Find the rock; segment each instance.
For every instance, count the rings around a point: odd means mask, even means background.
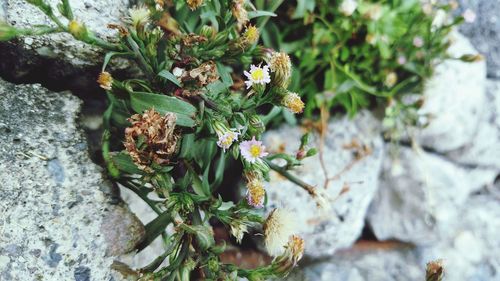
[[[0,62],[0,75],[10,80],[21,81],[37,81],[51,84],[51,88],[62,89],[95,84],[96,77],[103,60],[103,50],[75,40],[71,35],[64,33],[39,36],[24,37],[0,44]],[[116,31],[106,27],[108,23],[119,23],[128,15],[127,10],[130,4],[128,0],[111,0],[85,1],[69,0],[75,18],[84,23],[94,34],[103,39],[115,36]],[[55,26],[39,9],[23,0],[1,0],[0,5],[0,19],[20,28],[25,28],[39,24]],[[52,7],[55,13],[66,26],[68,21],[61,16],[56,6],[61,1],[57,0],[46,0]],[[117,70],[130,66],[122,61],[113,65]]]
[[[109,210],[117,207],[109,204],[112,200],[102,192],[110,188],[101,175],[103,169],[92,163],[88,156],[86,140],[76,122],[81,104],[80,100],[66,92],[56,93],[47,90],[38,85],[14,85],[0,80],[0,162],[0,231],[0,280],[67,280],[73,276],[78,280],[110,280],[112,273],[110,266],[114,257],[105,255],[108,245],[100,228]],[[128,230],[127,226],[120,220],[112,229]]]
[[[500,228],[500,205],[497,197],[491,195],[481,194],[471,198],[460,212],[460,221],[456,222],[460,225],[438,244],[434,246],[420,249],[423,260],[439,259],[443,259],[446,272],[446,280],[488,281],[493,280],[500,280],[500,241],[498,238],[498,231]]]
[[[489,77],[500,78],[500,16],[498,12],[500,9],[500,2],[496,1],[482,0],[460,0],[460,8],[459,12],[462,13],[468,8],[476,14],[475,21],[471,23],[465,23],[460,26],[460,31],[471,40],[475,47],[487,58],[488,74]]]
[[[304,165],[291,172],[304,181],[316,187],[319,192],[324,193],[329,205],[327,209],[318,209],[315,202],[307,192],[275,173],[271,173],[271,182],[267,188],[268,200],[266,212],[280,205],[295,211],[299,234],[306,240],[306,255],[317,257],[333,254],[337,249],[351,246],[361,233],[367,208],[374,195],[378,185],[378,178],[384,153],[384,147],[380,132],[379,122],[367,112],[360,112],[358,116],[353,120],[346,117],[332,120],[328,125],[324,143],[323,159],[328,175],[324,174],[319,156],[304,159]],[[297,127],[285,127],[269,132],[264,135],[264,142],[271,151],[279,151],[283,149],[289,153],[295,153],[299,146],[299,141],[304,130]],[[319,148],[319,139],[316,135],[311,145]],[[325,187],[327,177],[331,180]]]
[[[466,146],[460,149],[449,152],[446,156],[457,162],[467,165],[475,165],[484,167],[497,168],[500,172],[500,86],[500,82],[493,80],[488,80],[486,98],[485,103],[482,110],[480,122],[474,135],[472,142]]]
[[[116,256],[132,252],[135,248],[143,239],[145,234],[145,230],[144,226],[134,213],[133,213],[125,206],[113,206],[103,219],[102,227],[102,231],[108,245],[107,254],[111,256]]]
[[[372,203],[368,215],[369,222],[378,240],[396,239],[420,245],[432,245],[454,230],[454,224],[460,219],[459,212],[466,205],[466,201],[470,194],[484,186],[493,182],[497,173],[497,169],[474,169],[459,166],[437,155],[422,151],[416,151],[409,148],[401,147],[398,156],[393,159],[389,157],[385,160],[379,190]]]
[[[486,76],[486,67],[484,61],[467,63],[456,60],[447,60],[436,67],[434,76],[426,82],[424,94],[425,101],[418,113],[429,116],[430,125],[416,132],[415,139],[421,146],[440,152],[447,152],[464,146],[472,142],[483,108],[485,98]],[[457,33],[452,33],[453,42],[448,51],[452,57],[459,57],[465,54],[476,54],[477,52],[466,38]]]
[[[333,257],[306,265],[293,273],[285,280],[292,281],[330,281],[334,280],[351,281],[407,281],[424,280],[425,272],[425,266],[420,263],[418,259],[418,255],[410,249],[402,248],[400,249],[394,248],[385,249],[382,244],[379,249],[368,246],[365,250],[361,245],[370,243],[362,243],[359,247],[355,247],[351,249],[339,251]]]

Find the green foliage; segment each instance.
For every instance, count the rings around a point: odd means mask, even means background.
[[[297,155],[278,154],[269,156],[259,139],[265,130],[262,114],[270,108],[279,109],[284,106],[297,113],[302,111],[303,103],[297,95],[288,91],[291,68],[288,56],[258,46],[259,32],[255,25],[263,26],[281,2],[270,2],[272,9],[252,10],[249,1],[201,0],[174,1],[170,5],[163,1],[148,1],[143,5],[129,10],[130,16],[125,22],[108,26],[117,30],[117,37],[108,41],[99,38],[81,22],[77,21],[68,0],[61,0],[56,10],[44,0],[28,0],[53,21],[54,26],[21,30],[4,23],[0,23],[0,40],[8,40],[18,36],[60,32],[67,32],[76,39],[108,50],[97,83],[106,90],[109,106],[103,116],[105,129],[102,141],[102,151],[110,176],[116,181],[137,194],[158,216],[146,226],[146,237],[136,250],[141,251],[160,235],[165,243],[165,252],[146,267],[136,270],[139,280],[186,280],[203,278],[209,280],[236,280],[238,276],[256,280],[285,275],[296,265],[303,253],[303,240],[296,236],[283,246],[283,253],[267,267],[245,270],[221,262],[219,256],[225,250],[225,244],[216,244],[211,222],[223,223],[239,244],[249,227],[261,225],[265,222],[259,209],[263,206],[265,199],[264,181],[269,178],[269,159],[284,158],[288,164],[284,167],[273,164],[273,168],[301,185],[307,186],[285,170],[301,164],[301,160],[316,153],[312,149],[306,150],[307,138],[303,139]],[[217,190],[224,180],[228,162],[241,165],[248,189],[247,197],[239,202],[224,202]],[[139,72],[120,81],[105,69],[118,56],[141,68]],[[268,54],[281,58],[279,62],[268,61]],[[169,234],[165,230],[172,224],[175,230]],[[168,267],[158,268],[168,258]],[[63,18],[59,18],[53,11],[59,11]]]
[[[434,4],[413,0],[382,0],[378,1],[358,0],[331,1],[321,0],[312,1],[300,0],[295,4],[293,0],[281,6],[276,20],[271,20],[262,35],[265,44],[292,54],[297,68],[294,78],[297,82],[293,84],[291,90],[301,89],[306,96],[306,116],[311,117],[315,109],[324,106],[328,108],[341,106],[352,116],[361,108],[391,100],[398,102],[405,93],[421,93],[425,79],[431,76],[435,64],[447,58],[446,51],[450,43],[446,37],[452,28],[463,20],[461,17],[454,17],[449,14],[453,7],[447,4]]]

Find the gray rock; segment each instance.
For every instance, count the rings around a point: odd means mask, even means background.
[[[500,78],[500,13],[500,1],[482,0],[460,0],[460,12],[463,12],[467,9],[474,11],[476,15],[475,21],[472,23],[465,23],[460,26],[460,31],[471,40],[475,47],[487,58],[488,76],[491,77]]]
[[[368,215],[369,222],[378,240],[396,239],[421,245],[431,245],[437,242],[454,230],[455,223],[460,219],[459,212],[466,204],[466,200],[471,193],[493,182],[497,173],[497,169],[472,169],[459,166],[439,156],[423,151],[416,151],[409,148],[402,147],[397,156],[392,158],[388,157],[385,161],[379,189],[371,205]]]
[[[134,250],[137,245],[143,240],[145,234],[145,230],[144,226],[134,213],[133,213],[125,206],[113,206],[103,219],[102,227],[102,231],[108,245],[107,254],[111,256],[116,256],[128,253]]]
[[[425,266],[420,264],[417,254],[410,249],[376,249],[372,248],[364,249],[358,249],[355,248],[343,251],[340,251],[330,258],[311,264],[297,270],[289,276],[286,280],[291,281],[372,281],[407,281],[424,280],[425,272]]]
[[[466,206],[460,211],[460,219],[457,223],[456,231],[452,232],[436,245],[420,249],[423,260],[443,259],[446,275],[445,280],[453,281],[457,280],[472,281],[487,281],[500,280],[500,240],[498,239],[500,226],[500,209],[499,198],[491,195],[482,194],[473,197],[468,201]]]
[[[3,77],[7,77],[12,80],[30,80],[45,81],[50,80],[56,89],[61,84],[87,84],[91,81],[95,82],[97,71],[103,60],[103,51],[96,47],[93,47],[78,41],[68,34],[59,33],[41,36],[25,37],[1,44],[0,60],[4,63],[0,64],[0,72]],[[108,23],[119,23],[127,14],[127,9],[130,5],[129,0],[114,0],[82,1],[70,0],[75,18],[85,23],[87,27],[99,37],[103,39],[114,36],[117,32],[106,27]],[[20,28],[25,28],[39,24],[55,26],[42,12],[24,0],[0,0],[0,19]],[[57,0],[46,0],[52,6],[55,14],[60,18],[64,25],[69,21],[61,17],[56,6],[61,1]],[[129,65],[121,62],[114,66],[118,69],[123,69]]]
[[[101,175],[102,170],[89,159],[84,137],[76,122],[81,102],[75,97],[66,92],[56,93],[47,90],[38,85],[14,85],[0,80],[0,162],[0,214],[0,280],[60,280],[68,280],[72,275],[81,280],[109,280],[112,273],[110,267],[114,257],[104,255],[108,246],[101,230],[103,219],[111,208],[115,208],[101,190],[107,184]],[[119,227],[124,222],[116,222]]]
[[[436,67],[435,74],[425,85],[424,97],[425,101],[419,112],[430,116],[430,126],[416,132],[414,138],[422,146],[441,152],[447,152],[470,144],[476,131],[484,105],[486,84],[486,67],[484,61],[469,63],[456,60],[447,60]],[[456,32],[451,35],[453,42],[448,51],[452,57],[459,57],[465,54],[476,54],[477,52],[466,38]]]
[[[500,86],[500,82],[493,80],[488,80],[485,104],[482,111],[480,123],[477,128],[471,143],[460,149],[449,152],[446,156],[457,162],[468,165],[476,165],[486,167],[495,168],[500,171]]]
[[[323,159],[327,172],[327,176],[323,171],[319,156],[315,156],[304,160],[304,165],[292,172],[302,180],[316,187],[317,191],[322,193],[327,201],[327,208],[318,208],[315,201],[304,190],[274,173],[271,174],[271,182],[267,188],[268,198],[267,211],[278,206],[283,206],[295,212],[299,234],[306,240],[306,255],[316,257],[334,254],[336,249],[348,247],[358,238],[364,225],[364,219],[368,206],[374,195],[378,185],[378,178],[384,153],[384,147],[380,132],[379,122],[367,112],[361,112],[354,120],[348,118],[334,119],[329,123],[324,143]],[[280,129],[268,132],[264,137],[264,144],[272,151],[279,151],[284,148],[286,152],[295,153],[299,146],[299,139],[304,132],[302,128],[285,126]],[[319,139],[316,135],[311,145],[319,148]],[[325,185],[328,177],[330,183]]]

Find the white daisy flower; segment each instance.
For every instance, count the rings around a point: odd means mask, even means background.
[[[247,87],[247,89],[251,87],[252,85],[257,84],[265,85],[271,82],[269,71],[269,67],[268,65],[262,66],[264,67],[256,66],[252,64],[250,70],[250,72],[244,70],[244,74],[248,79],[245,83]]]
[[[216,133],[218,137],[217,145],[223,149],[225,153],[225,151],[230,148],[230,146],[238,139],[239,133],[235,130],[237,129],[228,129],[227,126],[222,123],[218,121],[215,121],[213,125]]]
[[[257,141],[253,135],[252,140],[248,141],[244,141],[240,143],[240,151],[243,158],[247,161],[251,163],[254,163],[259,159],[268,155],[269,154],[265,151],[265,147],[262,143],[262,141]]]

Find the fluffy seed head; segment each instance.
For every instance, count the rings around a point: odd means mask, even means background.
[[[145,24],[149,21],[150,13],[149,9],[146,6],[142,5],[129,9],[129,15],[133,25],[135,27],[141,26]]]
[[[266,220],[263,227],[264,231],[264,238],[265,246],[267,250],[270,255],[276,257],[280,255],[285,251],[285,247],[290,237],[295,231],[295,219],[292,213],[285,209],[274,209],[269,215]]]

